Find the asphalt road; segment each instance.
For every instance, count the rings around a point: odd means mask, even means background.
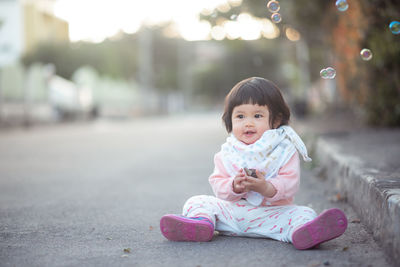
[[[237,266],[391,266],[390,261],[345,201],[339,201],[333,186],[316,175],[318,168],[310,170],[311,164],[303,166],[301,189],[296,199],[297,204],[310,205],[318,212],[330,207],[341,207],[349,217],[349,227],[345,234],[339,238],[325,243],[312,250],[298,251],[290,244],[264,239],[215,236],[212,242],[202,243],[169,242],[160,234],[159,220],[162,215],[168,213],[179,213],[186,199],[195,194],[213,194],[207,180],[213,168],[213,156],[219,149],[226,136],[218,114],[209,114],[140,119],[116,122],[98,121],[88,124],[79,124],[44,126],[23,130],[0,130],[0,266]]]

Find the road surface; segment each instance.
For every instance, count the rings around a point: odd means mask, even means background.
[[[330,184],[317,176],[310,166],[304,165],[300,192],[296,199],[297,204],[310,205],[318,212],[330,207],[341,207],[349,217],[349,227],[345,234],[339,238],[320,245],[317,249],[298,251],[290,244],[264,239],[215,236],[212,242],[202,243],[168,242],[159,231],[159,219],[165,213],[179,213],[186,199],[196,194],[213,194],[207,180],[213,169],[213,156],[227,136],[218,114],[207,114],[153,118],[143,118],[130,121],[97,121],[92,123],[44,126],[28,129],[0,130],[0,266],[237,266],[393,266],[352,210],[340,197]]]

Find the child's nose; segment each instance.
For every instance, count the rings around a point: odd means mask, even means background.
[[[247,119],[246,122],[246,126],[254,126],[254,121],[251,119]]]

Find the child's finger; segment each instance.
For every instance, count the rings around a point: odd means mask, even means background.
[[[257,182],[259,178],[255,178],[250,176],[247,176],[245,180],[247,183],[253,183]]]
[[[242,184],[238,184],[236,185],[237,189],[243,190],[244,189],[244,185]]]
[[[243,173],[241,173],[237,175],[237,177],[244,178],[245,176],[245,174]]]
[[[263,174],[258,170],[256,170],[256,174],[257,178],[264,179]]]
[[[241,183],[239,184],[240,183],[235,183],[234,186],[235,190],[239,191],[239,192],[244,190],[245,188]]]
[[[242,183],[243,188],[246,189],[251,190],[251,183],[245,181],[245,182]]]
[[[241,177],[237,177],[236,181],[239,183],[243,182],[244,180],[245,182],[245,177],[243,176],[239,176]]]

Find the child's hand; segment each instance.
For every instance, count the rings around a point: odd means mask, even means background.
[[[237,194],[239,194],[247,191],[245,191],[245,186],[243,185],[243,181],[245,181],[246,177],[245,173],[243,169],[240,169],[238,174],[234,177],[233,184],[233,191]]]
[[[245,175],[245,178],[242,184],[245,187],[244,191],[254,191],[259,193],[265,197],[273,197],[276,193],[277,192],[275,188],[271,183],[266,181],[264,175],[262,174],[257,170],[256,171],[257,178],[254,178],[250,176]]]

